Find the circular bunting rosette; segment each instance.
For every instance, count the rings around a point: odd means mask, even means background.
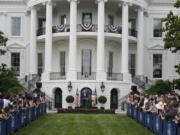
[[[86,31],[88,31],[92,29],[93,25],[94,24],[81,24],[82,29]]]
[[[112,32],[117,32],[118,30],[118,26],[116,25],[108,25],[109,30]]]
[[[63,25],[56,25],[56,27],[57,31],[61,32],[64,31],[64,30],[66,26],[67,25],[61,24]]]

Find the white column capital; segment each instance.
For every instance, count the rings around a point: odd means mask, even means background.
[[[122,4],[122,6],[129,6],[131,4],[128,2],[123,1]]]
[[[31,5],[30,10],[37,10],[36,6],[32,6]]]
[[[52,1],[48,1],[44,3],[47,5],[51,5],[52,7]]]
[[[121,1],[118,5],[119,7],[126,6],[132,6],[132,3],[131,3],[127,1]]]
[[[78,5],[80,2],[80,0],[67,0],[69,3],[74,2],[76,2]]]
[[[109,1],[107,0],[97,0],[94,2],[98,3],[103,2],[105,3]]]
[[[145,11],[147,10],[145,8],[138,6],[138,11],[146,12]]]

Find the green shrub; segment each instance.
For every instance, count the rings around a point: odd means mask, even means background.
[[[98,98],[98,102],[104,104],[107,102],[107,98],[105,96],[101,96]]]
[[[73,103],[74,101],[74,97],[70,95],[71,96],[67,96],[66,98],[66,102],[69,103]]]
[[[0,67],[0,92],[3,93],[18,93],[24,90],[24,89],[19,82],[15,74],[15,72],[11,71],[13,70],[8,69],[6,65],[4,64],[3,63]]]
[[[176,79],[174,81],[173,79],[174,86],[175,84],[175,89],[180,90],[180,79]]]
[[[165,80],[157,80],[154,85],[150,86],[145,92],[147,94],[154,94],[152,95],[159,94],[157,95],[172,93],[173,91],[171,89],[171,84],[172,84],[169,80],[163,81]]]

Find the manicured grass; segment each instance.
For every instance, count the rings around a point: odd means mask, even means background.
[[[18,130],[14,135],[154,135],[153,133],[135,121],[128,117],[124,115],[106,115],[76,114],[48,114],[40,117],[38,120],[31,123],[27,126],[23,128]]]

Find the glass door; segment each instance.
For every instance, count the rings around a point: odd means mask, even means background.
[[[82,50],[82,75],[88,78],[89,75],[91,75],[91,57],[92,53],[91,50]]]

